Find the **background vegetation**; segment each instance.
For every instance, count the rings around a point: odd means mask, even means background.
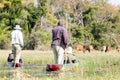
[[[108,44],[113,47],[119,44],[120,44],[120,8],[107,3],[107,0],[76,0],[28,0],[0,0],[0,48],[3,49],[9,49],[11,46],[10,41],[10,32],[12,31],[16,24],[20,24],[23,29],[24,38],[25,46],[26,49],[43,49],[43,47],[45,47],[49,48],[51,43],[51,29],[55,26],[59,19],[61,19],[65,22],[64,26],[68,29],[70,41],[74,45],[78,43],[83,44],[91,44],[95,46],[97,46],[96,49],[104,45],[108,45]],[[38,1],[36,5],[34,1]]]

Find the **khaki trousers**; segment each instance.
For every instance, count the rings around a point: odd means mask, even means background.
[[[55,64],[63,64],[64,60],[64,49],[62,47],[53,45],[52,47],[53,49],[54,56]]]
[[[13,44],[12,47],[12,52],[14,55],[14,63],[19,63],[19,59],[21,58],[21,46],[18,44]]]

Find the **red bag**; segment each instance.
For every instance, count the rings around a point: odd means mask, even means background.
[[[62,65],[60,64],[47,64],[46,69],[46,71],[57,71],[61,69],[62,67]]]

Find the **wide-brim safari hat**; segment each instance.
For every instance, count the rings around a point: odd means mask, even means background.
[[[23,29],[19,26],[21,25],[16,25],[14,28],[14,29],[19,30]]]

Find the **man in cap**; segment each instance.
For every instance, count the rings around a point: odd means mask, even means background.
[[[19,26],[21,25],[16,25],[14,29],[14,32],[13,30],[11,34],[12,44],[12,52],[14,55],[14,62],[12,66],[13,67],[21,67],[21,63],[20,65],[19,60],[21,57],[21,50],[24,45],[23,40],[23,36],[21,30],[23,29]]]

